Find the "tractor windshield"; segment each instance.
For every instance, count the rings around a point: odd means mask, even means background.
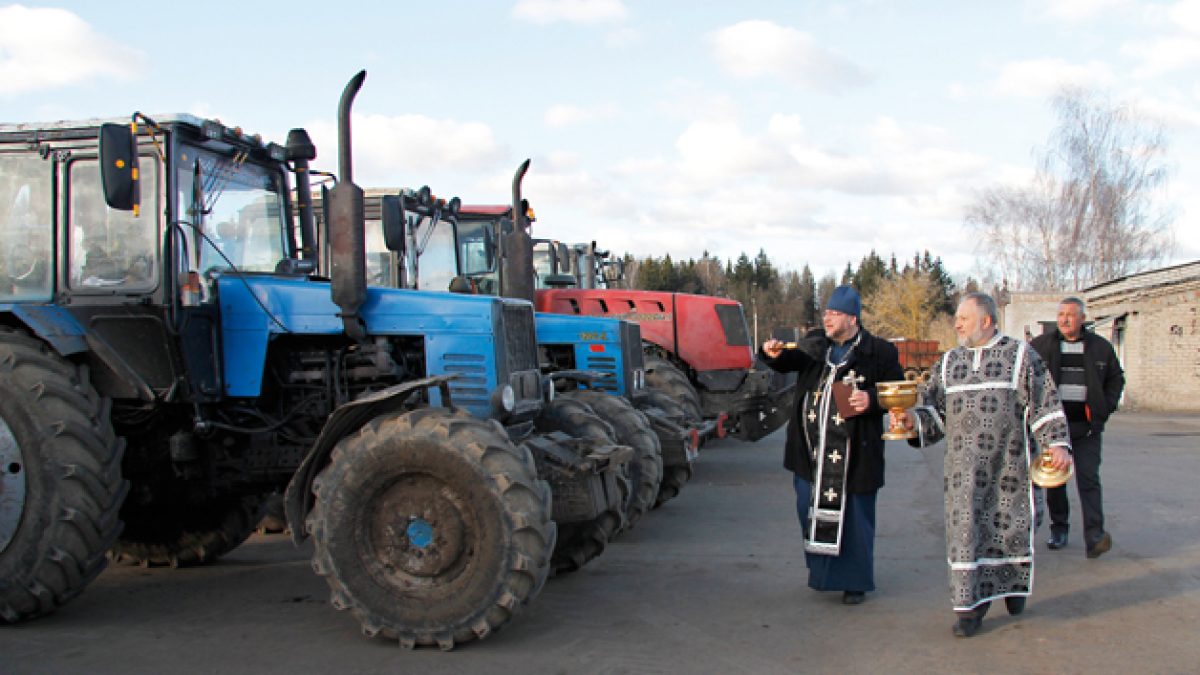
[[[254,163],[241,154],[220,153],[193,147],[186,147],[181,150],[177,168],[178,201],[187,249],[184,253],[189,268],[205,272],[230,268],[245,272],[273,272],[285,255],[285,193],[282,175],[278,168]]]
[[[50,163],[33,154],[0,154],[0,301],[7,302],[49,299],[51,292],[53,224],[51,209],[53,203]]]

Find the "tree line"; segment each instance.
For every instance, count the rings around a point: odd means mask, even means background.
[[[673,260],[670,256],[637,258],[627,255],[625,259],[625,283],[632,288],[728,297],[739,301],[743,305],[752,333],[757,329],[757,339],[761,341],[777,328],[794,328],[802,333],[820,325],[821,312],[834,288],[843,284],[853,285],[863,298],[863,321],[874,334],[890,338],[935,339],[946,341],[944,326],[950,320],[961,294],[978,289],[978,283],[969,278],[960,288],[946,271],[940,258],[927,251],[916,253],[902,263],[894,253],[886,260],[873,250],[855,265],[848,262],[842,274],[827,273],[818,280],[807,263],[801,270],[780,270],[761,248],[753,258],[743,252],[736,258],[724,262],[706,252],[699,259]]]

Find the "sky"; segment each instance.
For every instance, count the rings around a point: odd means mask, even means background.
[[[535,210],[534,236],[582,242],[641,257],[699,258],[705,252],[724,260],[765,251],[777,268],[799,270],[807,264],[818,277],[854,265],[871,252],[904,260],[928,249],[958,282],[980,274],[979,255],[963,212],[983,189],[1027,183],[1056,123],[1049,99],[1063,84],[1088,87],[1165,125],[1171,176],[1158,205],[1173,212],[1175,245],[1166,265],[1200,259],[1200,87],[1193,75],[1200,64],[1200,0],[1013,0],[1009,2],[919,2],[874,0],[707,3],[679,0],[538,0],[409,2],[225,2],[147,4],[122,0],[8,4],[0,0],[0,123],[185,112],[213,118],[281,143],[291,127],[306,127],[318,146],[317,168],[337,169],[336,111],[342,88],[359,69],[368,75],[353,107],[354,182],[363,187],[420,187],[473,204],[509,202],[513,172],[526,157],[533,161],[523,187]]]

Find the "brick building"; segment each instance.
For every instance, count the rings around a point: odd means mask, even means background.
[[[1087,302],[1087,317],[1094,331],[1112,342],[1125,370],[1126,385],[1122,407],[1126,409],[1169,412],[1200,412],[1200,261],[1125,276],[1073,293]],[[1023,337],[1027,327],[1033,335],[1039,334],[1044,321],[1053,327],[1059,299],[1072,293],[1013,293],[1002,317],[1002,331],[1014,337]]]

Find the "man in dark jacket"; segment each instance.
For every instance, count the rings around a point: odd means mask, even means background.
[[[1058,305],[1057,331],[1035,337],[1031,344],[1045,362],[1058,389],[1069,425],[1075,470],[1075,478],[1083,515],[1086,556],[1095,558],[1112,548],[1112,537],[1105,531],[1099,470],[1101,461],[1101,435],[1109,415],[1117,409],[1124,384],[1123,371],[1111,344],[1103,338],[1084,329],[1085,305],[1080,298],[1067,297]],[[1050,549],[1056,550],[1067,546],[1069,523],[1069,504],[1065,486],[1047,489],[1047,504],[1051,519]]]
[[[814,330],[794,346],[772,339],[764,343],[760,354],[770,367],[779,372],[797,372],[795,412],[787,427],[784,466],[793,472],[798,512],[803,531],[810,587],[816,590],[843,591],[844,604],[861,604],[867,591],[873,591],[873,547],[877,490],[884,485],[883,416],[887,410],[879,405],[875,389],[877,382],[904,379],[896,347],[889,342],[872,336],[860,326],[861,299],[853,287],[840,285],[832,293],[823,316],[823,330]]]

